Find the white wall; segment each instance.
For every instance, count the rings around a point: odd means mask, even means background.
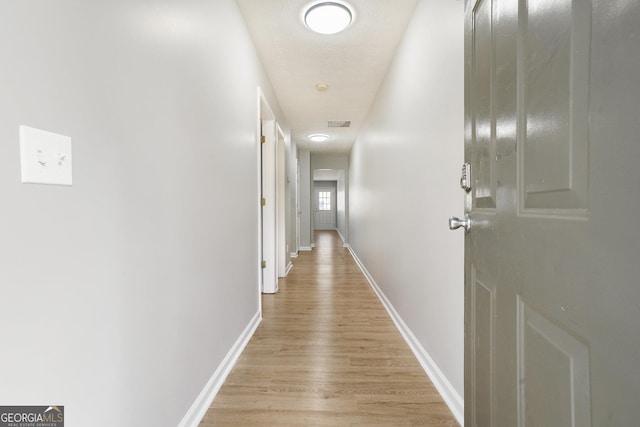
[[[460,0],[421,0],[368,117],[367,123],[358,138],[350,156],[350,222],[349,237],[352,248],[395,309],[441,372],[461,404],[463,395],[463,233],[448,231],[447,217],[463,214],[463,193],[459,187],[460,170],[463,159],[463,4]]]
[[[256,153],[257,88],[261,84],[273,107],[277,106],[234,0],[204,0],[164,1],[122,0],[95,2],[60,0],[54,2],[8,1],[0,3],[0,167],[0,403],[5,404],[65,404],[68,426],[176,426],[258,310],[258,201]],[[18,126],[23,124],[70,136],[73,141],[74,186],[68,187],[20,184]]]

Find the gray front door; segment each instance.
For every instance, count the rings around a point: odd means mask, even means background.
[[[466,196],[466,213],[473,223],[465,243],[465,426],[539,426],[543,427],[640,426],[640,232],[637,224],[640,217],[640,1],[623,0],[467,0],[465,6],[465,104],[465,158],[471,165],[471,190]]]

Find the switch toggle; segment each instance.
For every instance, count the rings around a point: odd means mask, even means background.
[[[23,183],[32,183],[62,185],[72,185],[72,171],[71,138],[66,136],[57,134],[26,126],[19,126],[20,139],[21,171]]]

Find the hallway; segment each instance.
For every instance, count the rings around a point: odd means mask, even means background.
[[[230,425],[259,426],[457,426],[456,421],[408,347],[335,231],[315,231],[316,248],[310,252],[301,252],[286,280],[280,278],[280,290],[276,295],[263,295],[263,321],[231,372],[200,425],[206,427]]]

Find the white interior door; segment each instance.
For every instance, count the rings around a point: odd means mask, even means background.
[[[286,171],[285,138],[282,130],[278,124],[276,124],[276,176],[277,180],[276,185],[276,203],[277,201],[276,209],[277,225],[276,229],[277,235],[276,243],[277,252],[276,256],[277,262],[277,277],[286,277],[287,265],[289,261],[289,255],[287,242],[286,223],[287,217],[286,204],[288,193],[287,194]]]
[[[328,187],[316,186],[314,190],[315,197],[314,199],[315,207],[314,228],[319,230],[334,229],[336,228],[336,194],[335,187]]]
[[[296,193],[295,208],[296,246],[295,250],[296,256],[300,249],[300,229],[301,231],[300,222],[300,218],[302,213],[300,203],[301,198],[300,189],[301,189],[300,182],[300,162],[296,155]]]
[[[640,138],[640,42],[640,8],[636,2],[597,0],[467,0],[465,16],[466,160],[472,165],[465,211],[471,226],[465,241],[465,426],[638,426],[640,386],[640,230],[634,225],[640,215]]]
[[[276,147],[275,124],[275,120],[263,120],[261,125],[263,141],[261,149],[261,168],[262,178],[261,182],[262,200],[262,219],[262,292],[267,293],[274,293],[278,290],[276,256],[276,220]]]

